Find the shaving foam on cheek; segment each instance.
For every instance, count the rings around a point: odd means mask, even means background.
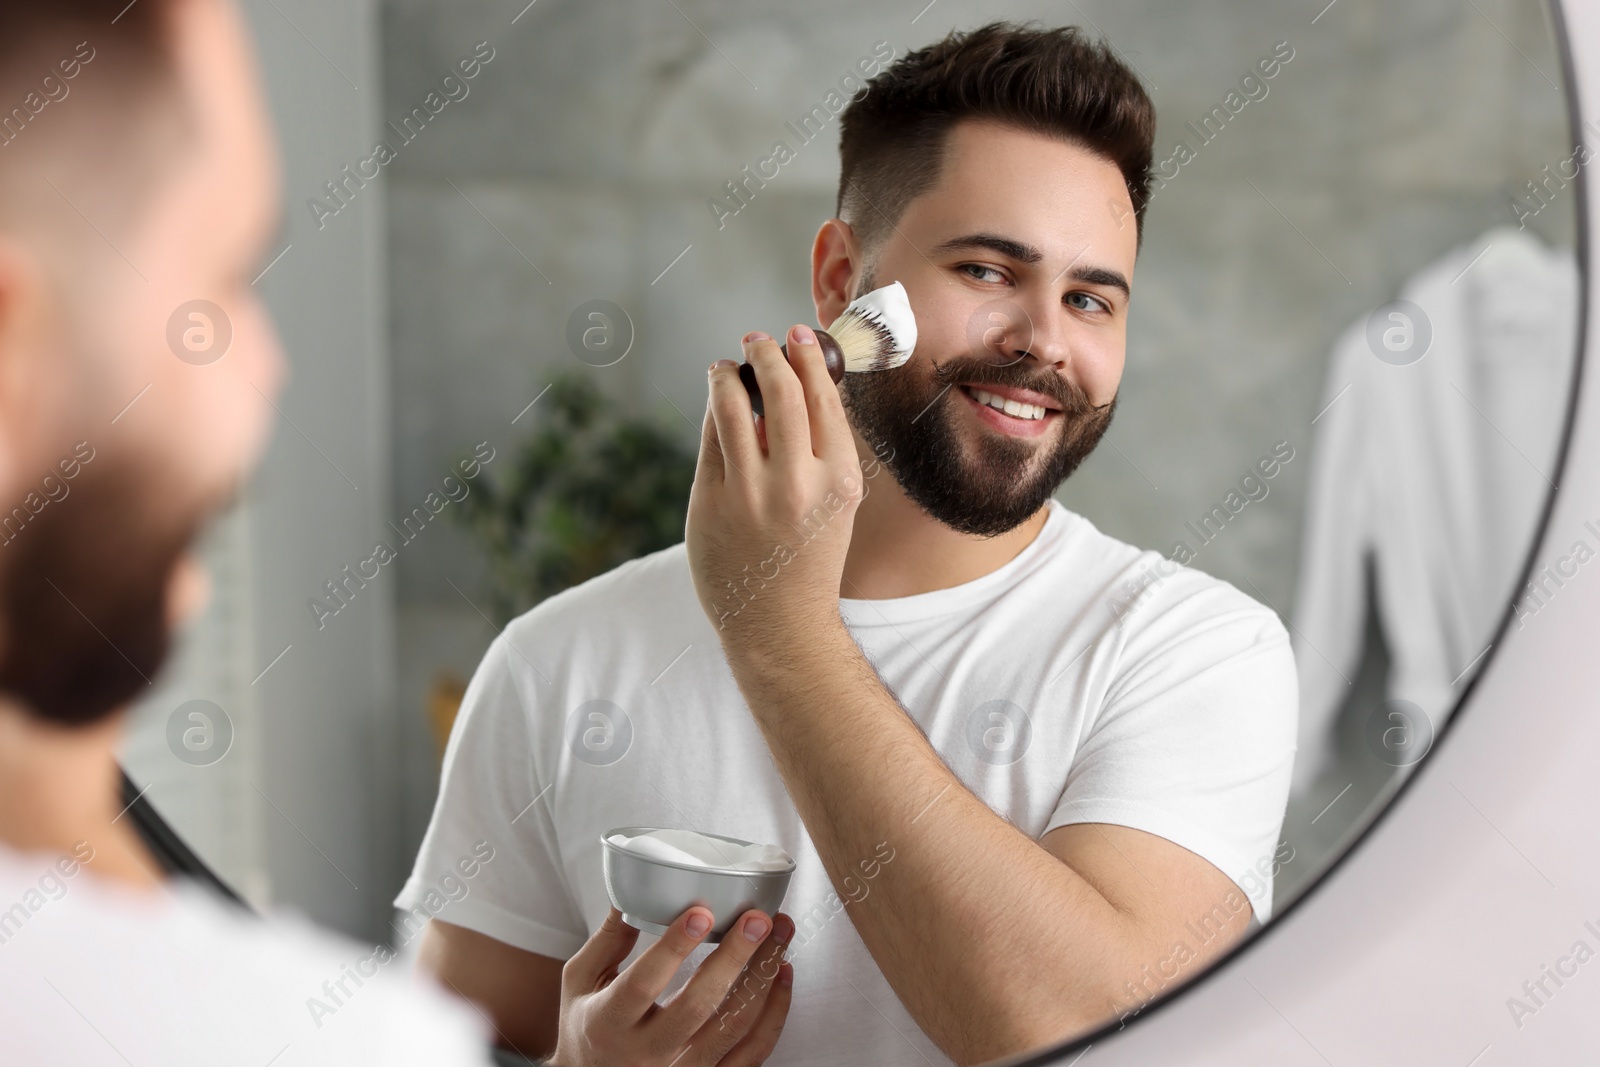
[[[686,830],[668,828],[649,831],[636,835],[614,834],[607,838],[608,842],[622,849],[647,858],[716,870],[757,871],[784,871],[794,863],[791,857],[778,846],[767,844],[740,845]]]
[[[898,366],[907,361],[915,348],[918,336],[916,321],[909,300],[908,294],[902,283],[897,281],[871,291],[852,301],[845,311],[856,311],[866,320],[881,324],[884,331],[893,339],[894,356],[889,362],[890,366]]]

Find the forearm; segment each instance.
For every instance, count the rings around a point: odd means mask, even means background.
[[[778,656],[730,649],[730,665],[833,884],[838,888],[883,841],[894,849],[893,858],[848,909],[864,943],[918,1025],[958,1062],[974,1062],[1016,1052],[1101,1021],[1112,1011],[1112,996],[1145,946],[1134,923],[1084,879],[974,797],[948,769],[873,670],[841,622],[804,627],[805,643]]]

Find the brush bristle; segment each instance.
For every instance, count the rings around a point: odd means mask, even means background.
[[[915,347],[917,334],[915,322],[903,285],[897,281],[863,295],[852,302],[827,330],[838,343],[843,354],[846,372],[856,373],[895,369],[908,361]]]

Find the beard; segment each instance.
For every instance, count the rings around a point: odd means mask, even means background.
[[[1052,371],[1040,371],[995,352],[985,357],[953,357],[933,366],[932,376],[918,377],[914,363],[895,370],[846,375],[840,384],[841,398],[854,428],[867,440],[908,498],[933,518],[959,532],[990,538],[1013,530],[1038,512],[1093,449],[1109,427],[1118,397],[1097,408],[1080,387]],[[1061,412],[1045,416],[1063,423],[1036,439],[1013,438],[981,427],[975,436],[959,428],[967,401],[957,383],[1022,387],[1048,396],[1060,403]],[[869,275],[861,284],[857,296],[876,288]]]
[[[214,507],[191,492],[188,499],[173,499],[170,480],[156,477],[156,464],[103,453],[83,464],[76,479],[53,478],[69,490],[34,514],[23,502],[1,516],[0,549],[0,689],[18,700],[35,717],[64,726],[89,725],[126,706],[140,691],[147,691],[167,657],[171,643],[166,592],[175,569]],[[14,520],[29,516],[19,530]]]

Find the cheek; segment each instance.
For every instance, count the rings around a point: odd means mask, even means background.
[[[1033,343],[1033,325],[1027,309],[1019,300],[1004,296],[975,296],[967,301],[957,302],[956,313],[946,324],[945,342],[948,350],[976,356],[987,355],[1005,361],[1002,352],[1009,349],[1030,347]]]
[[[934,301],[924,301],[913,304],[917,331],[917,345],[912,357],[921,360],[930,355],[939,360],[962,350],[966,311],[959,301],[945,299]]]
[[[1125,347],[1123,330],[1101,330],[1081,338],[1074,350],[1073,364],[1077,381],[1095,405],[1107,403],[1118,390],[1125,362]]]

